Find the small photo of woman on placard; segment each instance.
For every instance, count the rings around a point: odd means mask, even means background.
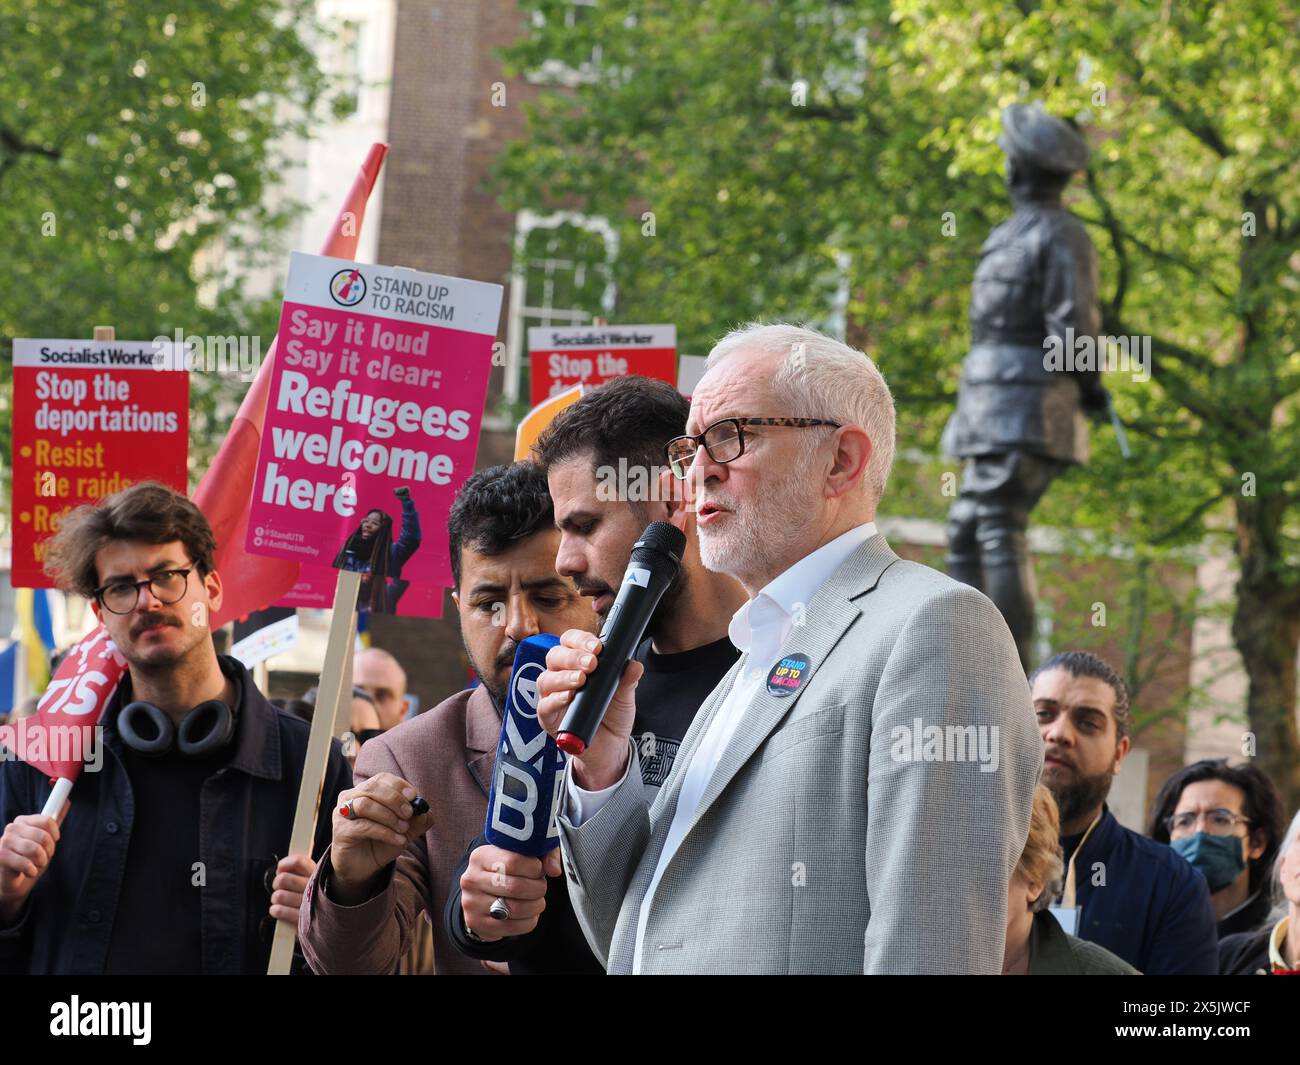
[[[419,518],[408,487],[402,486],[393,491],[401,503],[401,531],[395,543],[393,539],[393,517],[384,510],[375,507],[368,511],[358,527],[349,537],[333,562],[333,567],[363,574],[357,605],[359,611],[396,614],[397,603],[411,582],[401,579],[402,568],[422,543]]]

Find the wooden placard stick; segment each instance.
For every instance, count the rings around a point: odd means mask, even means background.
[[[344,672],[340,685],[339,699],[334,711],[333,722],[333,735],[341,739],[344,734],[351,731],[351,709],[353,682],[352,678],[356,638],[357,616],[354,610],[348,638],[348,648],[345,658]]]
[[[339,570],[318,698],[312,720],[289,847],[288,854],[311,853],[317,817],[345,673],[350,673],[356,605],[363,573]],[[297,928],[295,924],[279,919],[276,924],[267,975],[287,975],[290,971]]]

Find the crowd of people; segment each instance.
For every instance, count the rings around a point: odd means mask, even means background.
[[[1132,744],[1133,714],[1124,680],[1098,656],[1072,649],[1047,657],[1027,679],[1008,625],[980,591],[894,553],[874,523],[894,452],[894,406],[886,383],[867,356],[808,328],[753,325],[722,338],[689,402],[670,385],[631,375],[600,385],[557,416],[526,461],[481,470],[462,486],[449,517],[453,594],[465,650],[479,682],[406,719],[404,670],[389,653],[370,648],[353,662],[352,755],[333,745],[311,854],[285,854],[307,743],[311,700],[273,706],[238,662],[216,652],[207,619],[223,595],[209,524],[185,497],[158,485],[137,485],[70,515],[49,545],[49,570],[65,589],[86,596],[130,667],[102,719],[106,757],[100,773],[82,772],[58,816],[41,816],[50,783],[25,762],[0,761],[0,970],[33,973],[264,973],[275,920],[297,923],[296,971],[323,974],[732,973],[1249,974],[1300,970],[1300,813],[1288,818],[1273,784],[1253,766],[1206,760],[1180,770],[1159,790],[1145,834],[1119,824],[1106,799]],[[672,522],[688,538],[681,564],[586,751],[568,762],[557,819],[561,847],[539,859],[489,845],[483,829],[511,667],[520,641],[539,632],[561,636],[538,683],[540,722],[552,733],[602,653],[597,634],[615,599],[634,544],[650,521]],[[608,492],[608,470],[655,469],[662,492]],[[801,661],[795,686],[772,684],[778,662]]]

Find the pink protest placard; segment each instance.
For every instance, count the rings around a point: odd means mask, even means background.
[[[274,605],[285,607],[329,609],[333,606],[337,573],[334,569],[303,566],[297,582],[289,592]],[[443,616],[443,604],[446,588],[411,583],[400,596],[396,604],[396,615],[403,617],[439,618]]]
[[[296,253],[292,254],[274,368],[250,510],[247,551],[296,560],[306,566],[344,568],[364,573],[360,607],[401,614],[401,601],[410,585],[450,586],[447,517],[456,492],[473,471],[502,296],[499,285]]]

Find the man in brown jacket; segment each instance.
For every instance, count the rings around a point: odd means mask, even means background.
[[[312,970],[322,974],[394,974],[409,947],[422,912],[433,916],[435,972],[465,974],[484,973],[483,965],[458,953],[444,937],[440,916],[447,900],[452,872],[468,845],[483,829],[504,701],[517,644],[529,635],[577,627],[595,631],[597,620],[587,600],[554,569],[559,540],[544,472],[533,462],[521,462],[480,471],[465,483],[451,511],[449,525],[454,591],[466,652],[482,683],[365,743],[357,761],[354,787],[341,793],[334,808],[332,841],[308,884],[300,911],[299,937]],[[429,802],[429,812],[414,817],[410,801],[418,795]]]

